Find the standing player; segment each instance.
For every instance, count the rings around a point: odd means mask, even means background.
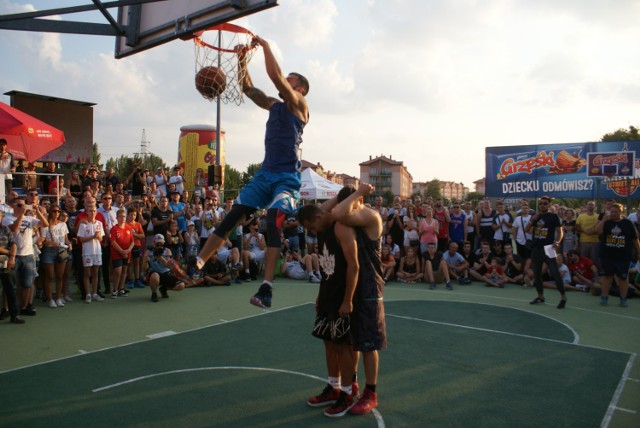
[[[538,295],[530,304],[536,304],[545,302],[543,291],[542,270],[542,266],[546,263],[550,276],[555,280],[556,286],[561,295],[561,299],[557,307],[559,309],[565,309],[566,301],[564,282],[558,268],[557,262],[555,257],[549,257],[545,252],[545,246],[552,245],[556,252],[563,238],[563,232],[558,214],[548,211],[551,203],[551,198],[547,196],[542,196],[539,202],[539,212],[532,217],[530,222],[525,229],[527,233],[532,231],[533,239],[533,243],[531,256],[534,278],[534,282]]]
[[[380,216],[373,210],[363,205],[359,200],[373,192],[374,187],[363,182],[355,192],[350,187],[351,195],[333,209],[333,216],[343,224],[355,227],[358,251],[359,274],[358,283],[353,301],[353,317],[354,350],[362,353],[365,372],[366,385],[362,396],[354,406],[350,409],[350,413],[359,415],[368,413],[377,407],[377,394],[376,390],[379,364],[378,350],[386,349],[386,328],[383,298],[384,282],[381,263],[381,239],[383,228]]]
[[[628,277],[629,267],[633,257],[633,250],[640,256],[640,245],[636,229],[631,221],[621,216],[623,208],[621,204],[615,203],[611,205],[609,213],[604,215],[602,221],[597,224],[596,229],[600,237],[600,255],[602,267],[604,274],[601,279],[602,292],[600,300],[600,304],[604,306],[608,304],[609,291],[614,277],[620,291],[620,307],[627,307]]]
[[[231,210],[220,225],[208,239],[197,257],[197,268],[201,269],[214,252],[223,244],[230,233],[240,221],[244,221],[259,208],[267,208],[267,246],[264,282],[249,302],[260,307],[271,307],[272,283],[281,246],[280,237],[281,228],[286,215],[295,210],[301,184],[300,169],[301,163],[298,157],[298,149],[301,142],[303,130],[309,119],[309,112],[305,96],[309,90],[308,79],[297,73],[283,74],[267,41],[257,36],[254,41],[263,48],[267,73],[284,101],[268,96],[262,91],[254,87],[248,69],[241,83],[244,94],[260,107],[269,111],[269,118],[266,125],[265,144],[265,155],[261,168],[240,193]],[[247,68],[246,58],[242,52],[245,46],[237,46],[239,67],[243,71]]]

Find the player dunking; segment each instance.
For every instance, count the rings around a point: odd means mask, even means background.
[[[244,94],[258,106],[269,111],[269,117],[266,125],[265,142],[265,156],[260,169],[253,178],[241,191],[232,208],[218,228],[210,235],[197,258],[197,266],[200,270],[206,261],[224,242],[231,231],[241,221],[245,220],[258,209],[267,208],[267,247],[265,263],[264,282],[249,302],[260,307],[271,307],[272,283],[280,250],[280,230],[286,216],[295,210],[301,184],[300,171],[301,162],[298,156],[298,149],[301,142],[303,130],[309,119],[309,112],[305,96],[309,90],[309,83],[305,77],[297,73],[283,74],[267,41],[257,36],[254,41],[263,48],[267,73],[284,101],[269,96],[254,86],[247,69],[244,79],[240,82]],[[237,47],[239,67],[245,71],[247,66],[246,60],[242,52],[244,46]]]

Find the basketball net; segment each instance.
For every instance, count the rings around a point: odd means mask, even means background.
[[[243,103],[243,93],[240,83],[246,76],[246,66],[240,71],[238,65],[238,55],[235,49],[236,45],[244,45],[248,47],[245,51],[246,64],[248,65],[257,47],[253,42],[254,36],[249,30],[233,24],[225,23],[211,28],[205,31],[197,33],[193,39],[195,48],[195,74],[204,67],[212,66],[221,69],[226,76],[227,81],[225,90],[217,96],[209,96],[201,94],[206,100],[215,101],[219,98],[224,104],[233,103],[239,105]]]

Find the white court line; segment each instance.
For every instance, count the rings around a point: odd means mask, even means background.
[[[623,410],[619,408],[618,409],[617,405],[624,389],[626,381],[634,363],[636,358],[636,354],[635,353],[631,355],[614,394],[603,419],[601,423],[601,428],[606,428],[609,426],[612,417],[615,410]]]
[[[496,296],[459,291],[462,286],[460,286],[453,291],[437,290],[431,290],[424,288],[414,288],[410,286],[403,286],[395,283],[392,288],[389,288],[390,292],[395,289],[405,291],[412,291],[429,294],[438,293],[454,297],[459,296],[468,296],[515,302],[524,303],[528,303],[528,300],[524,300],[516,298]],[[640,321],[640,318],[627,315],[623,315],[604,309],[599,310],[595,309],[590,309],[572,305],[570,300],[567,308],[588,312],[595,314],[636,321]],[[442,300],[453,302],[462,300]],[[384,299],[387,301],[394,301],[392,300]],[[478,302],[470,302],[475,303],[481,304]],[[593,306],[598,306],[597,303]]]
[[[507,307],[499,305],[488,303],[476,302],[460,300],[435,300],[435,302],[448,302],[459,303],[457,302],[479,305],[489,306],[502,309],[506,308],[511,309],[546,318],[558,323],[562,325],[573,333],[574,339],[571,343],[575,344],[579,343],[580,336],[569,324],[565,323],[547,315],[538,313],[533,311],[520,308]],[[393,302],[415,302],[415,300],[393,300]],[[433,299],[428,301],[434,301]]]
[[[80,355],[76,354],[27,365],[3,371],[0,371],[0,375],[16,371],[39,366],[42,365],[78,357],[84,355],[96,353],[124,347],[130,346],[149,341],[155,339],[145,339],[99,349],[91,351],[80,350]],[[312,302],[305,302],[300,304],[286,307],[280,309],[268,311],[264,311],[258,314],[242,317],[222,323],[217,323],[190,329],[177,333],[177,335],[191,332],[212,327],[220,326],[230,322],[235,322],[266,315],[307,305],[314,303]]]
[[[148,335],[146,337],[150,339],[154,339],[171,336],[175,335],[178,333],[168,330],[170,331],[166,331]]]
[[[287,370],[261,367],[226,366],[221,366],[219,367],[207,367],[184,369],[175,370],[147,375],[133,378],[113,384],[93,389],[92,392],[96,393],[147,379],[169,375],[187,373],[201,371],[224,370],[246,370],[279,373],[301,376],[305,377],[325,383],[326,379],[321,378],[317,376],[305,373]],[[382,415],[377,409],[373,409],[372,412],[376,420],[377,426],[380,428],[385,428],[385,424]]]

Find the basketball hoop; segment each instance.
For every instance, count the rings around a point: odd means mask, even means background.
[[[244,52],[246,64],[249,63],[257,46],[253,41],[255,36],[248,29],[232,24],[224,23],[194,35],[196,84],[199,92],[206,99],[213,102],[219,98],[225,104],[233,102],[238,105],[243,104],[243,93],[240,83],[246,76],[246,67],[239,71],[237,53],[235,47],[239,45],[247,46]],[[207,67],[220,69],[226,78],[226,86],[220,84],[215,80],[211,79],[212,87],[203,88],[198,86],[198,73],[202,75],[201,71]]]

